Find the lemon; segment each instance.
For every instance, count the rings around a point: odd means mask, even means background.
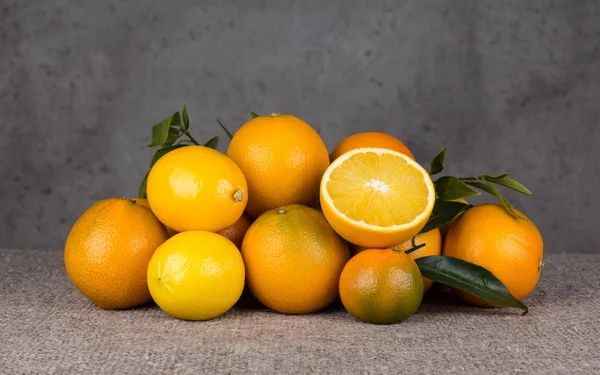
[[[151,296],[162,310],[174,317],[186,320],[209,320],[224,314],[237,302],[241,295],[244,287],[245,269],[241,254],[233,243],[221,235],[205,231],[190,231],[177,234],[165,242],[157,249],[149,263],[147,275],[147,281]]]

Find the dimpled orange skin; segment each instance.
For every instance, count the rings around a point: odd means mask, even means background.
[[[302,314],[316,312],[331,304],[338,296],[338,283],[340,274],[345,264],[350,257],[346,242],[333,231],[319,210],[300,205],[291,205],[263,213],[250,227],[244,239],[241,252],[246,268],[246,283],[255,297],[266,306],[278,312],[288,314]]]
[[[543,255],[543,241],[540,233],[534,224],[520,212],[515,210],[523,219],[516,219],[509,215],[500,204],[482,204],[469,209],[456,219],[449,229],[443,247],[443,255],[455,257],[482,266],[488,270],[504,283],[508,290],[516,299],[521,300],[531,293],[536,285],[540,275]],[[480,306],[488,307],[492,305],[462,291],[455,290],[458,295],[468,302]]]
[[[264,212],[282,206],[292,204],[301,204],[311,206],[317,203],[319,198],[319,185],[323,174],[329,163],[328,151],[319,134],[308,124],[299,118],[289,115],[276,115],[272,116],[260,116],[249,121],[236,132],[230,143],[227,154],[242,170],[248,182],[249,198],[246,213],[255,218]]]
[[[148,201],[155,215],[167,226],[178,232],[193,230],[202,230],[214,232],[219,231],[235,223],[242,214],[246,206],[248,198],[248,190],[246,180],[241,170],[231,159],[217,151],[203,146],[187,146],[169,152],[156,162],[152,168],[148,177],[147,186]]]
[[[252,219],[247,215],[243,214],[234,224],[216,233],[225,237],[235,244],[238,249],[241,249],[242,243],[245,235],[247,231],[252,223]]]
[[[354,149],[367,147],[384,148],[391,149],[402,153],[413,159],[415,159],[410,150],[398,139],[386,133],[380,132],[365,132],[361,133],[357,133],[350,136],[341,141],[332,152],[329,159],[333,162],[338,157],[344,153]]]
[[[167,238],[166,230],[149,209],[130,200],[121,198],[112,198],[98,202],[85,211],[72,228],[67,239],[64,252],[64,260],[67,273],[76,288],[96,305],[104,309],[122,309],[131,308],[149,302],[151,299],[146,280],[146,269],[154,252]]]
[[[403,252],[387,249],[367,249],[352,257],[343,269],[339,282],[339,290],[342,303],[348,312],[359,320],[369,323],[382,324],[391,324],[403,321],[415,312],[420,305],[423,295],[423,280],[417,265],[412,258]]]

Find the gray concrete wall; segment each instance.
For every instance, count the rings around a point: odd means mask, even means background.
[[[599,219],[600,161],[600,1],[337,1],[116,1],[51,1],[1,0],[0,9],[0,247],[61,249],[71,224],[93,201],[112,196],[134,196],[152,152],[144,147],[149,140],[150,126],[188,102],[194,135],[205,140],[221,131],[213,119],[218,116],[234,130],[246,120],[249,108],[261,113],[282,112],[298,115],[317,128],[330,149],[344,137],[358,131],[383,130],[403,139],[421,163],[427,163],[442,147],[448,147],[448,172],[457,175],[509,172],[532,189],[533,198],[506,193],[537,224],[543,234],[548,252],[600,252]]]

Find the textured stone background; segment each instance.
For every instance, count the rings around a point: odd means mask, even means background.
[[[442,147],[448,147],[448,173],[463,175],[509,172],[532,189],[533,199],[508,193],[514,204],[534,220],[542,232],[548,252],[600,252],[598,230],[600,153],[600,1],[313,1],[191,1],[155,2],[115,1],[52,1],[0,0],[0,247],[61,249],[71,224],[92,202],[108,196],[134,196],[152,153],[143,146],[149,141],[150,126],[188,102],[194,135],[205,140],[221,131],[213,119],[219,117],[234,130],[246,120],[249,108],[261,113],[282,112],[298,115],[317,128],[330,148],[347,135],[357,131],[385,130],[405,141],[420,162],[427,163]]]

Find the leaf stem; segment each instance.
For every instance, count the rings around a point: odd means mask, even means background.
[[[190,131],[185,131],[184,133],[190,140],[192,142],[196,145],[200,145],[199,144],[196,140],[189,132]]]
[[[466,181],[472,181],[481,180],[481,176],[473,176],[471,177],[460,177],[459,180]]]
[[[406,254],[409,254],[427,245],[424,243],[421,244],[416,246],[414,246],[410,249],[405,251]],[[413,243],[414,245],[414,242]]]
[[[221,127],[226,133],[228,136],[230,140],[234,137],[233,136],[229,130],[225,127],[219,119],[216,119],[216,120]]]

